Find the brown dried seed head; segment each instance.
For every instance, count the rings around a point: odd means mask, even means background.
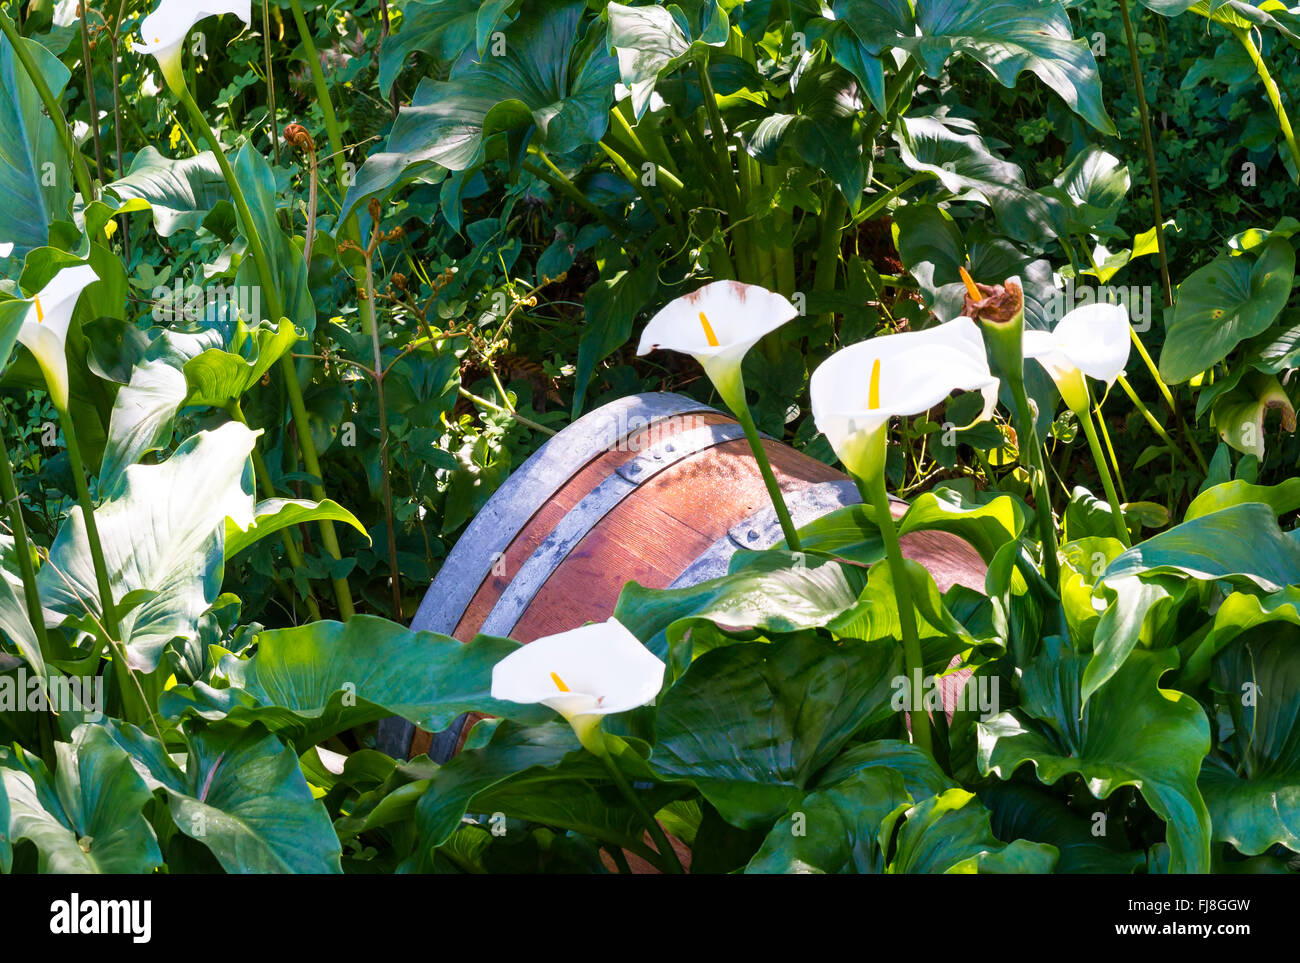
[[[965,294],[962,315],[978,320],[984,320],[999,324],[1009,322],[1023,310],[1024,298],[1022,288],[1012,280],[1005,285],[994,285],[976,284],[983,297],[976,301],[969,294]]]
[[[296,123],[290,123],[284,130],[284,140],[297,150],[314,152],[316,148],[313,138],[303,125]]]

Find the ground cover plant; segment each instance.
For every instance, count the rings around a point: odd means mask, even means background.
[[[1300,333],[1295,287],[1300,11],[1276,0],[703,0],[624,4],[592,0],[359,0],[353,3],[13,0],[0,5],[0,440],[0,872],[754,872],[1289,873],[1300,867],[1300,454],[1293,397]],[[527,644],[483,635],[468,643],[406,627],[462,529],[531,451],[601,402],[658,389],[688,393],[735,414],[751,443],[785,536],[772,550],[737,552],[725,577],[673,591],[627,584],[610,619]],[[863,502],[796,528],[758,442],[761,431],[848,472]],[[965,538],[988,567],[982,590],[940,586],[900,552],[900,537],[931,530]],[[467,712],[484,713],[454,759],[396,758],[378,749],[376,724],[393,714],[438,732]],[[911,503],[895,523],[889,495]]]

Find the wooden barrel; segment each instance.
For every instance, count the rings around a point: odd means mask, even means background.
[[[470,524],[444,562],[411,626],[467,641],[479,633],[510,637],[523,642],[609,618],[627,581],[654,588],[683,587],[725,574],[732,555],[739,549],[764,549],[781,540],[782,534],[759,470],[735,418],[684,396],[662,393],[627,397],[589,413],[551,439],[512,474]],[[860,501],[855,485],[842,473],[776,441],[765,438],[764,445],[796,526],[802,526],[829,512]],[[904,538],[904,554],[927,565],[942,591],[957,582],[982,591],[985,566],[969,544],[950,535],[926,532]],[[457,731],[432,737],[395,718],[380,725],[380,747],[394,756],[427,752],[445,760],[456,747]]]

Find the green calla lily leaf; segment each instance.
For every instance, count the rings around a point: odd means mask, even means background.
[[[1284,238],[1273,238],[1260,247],[1258,256],[1244,255],[1222,256],[1194,273],[1179,286],[1173,311],[1166,323],[1166,337],[1159,361],[1160,374],[1167,383],[1179,384],[1220,362],[1242,341],[1261,334],[1274,322],[1288,301],[1295,272],[1295,251]]]
[[[170,237],[180,230],[197,231],[218,201],[229,200],[230,193],[214,154],[208,151],[189,157],[174,159],[166,157],[150,144],[136,155],[127,174],[123,177],[105,186],[105,190],[124,202],[134,200],[145,201],[147,209],[152,211],[155,231],[162,237]]]
[[[106,728],[116,744],[129,753],[136,771],[151,791],[161,791],[167,799],[176,829],[206,846],[227,873],[340,873],[340,844],[324,806],[314,797],[293,750],[259,729],[227,727],[203,729],[185,734],[186,753],[179,762],[155,738],[124,722]]]
[[[519,646],[516,642],[484,636],[467,645],[444,635],[413,631],[375,616],[357,615],[345,623],[324,621],[258,634],[256,652],[248,658],[225,654],[218,667],[222,688],[202,682],[173,688],[160,699],[160,709],[171,718],[191,714],[214,721],[225,719],[241,725],[260,723],[272,732],[283,733],[304,749],[344,730],[396,714],[431,732],[444,730],[463,712],[480,711],[529,723],[555,718],[545,707],[501,702],[490,697],[493,666]]]
[[[779,819],[745,869],[746,874],[870,873],[877,874],[884,872],[885,858],[879,839],[881,824],[897,809],[912,803],[901,777],[890,768],[865,768],[831,787],[809,793]]]
[[[227,516],[247,525],[252,521],[253,497],[246,471],[256,435],[241,424],[229,423],[217,429],[195,434],[160,465],[136,465],[125,468],[116,494],[94,511],[116,605],[133,592],[148,591],[148,599],[120,617],[121,633],[134,668],[152,672],[170,641],[193,633],[197,620],[218,598],[224,569],[222,544]],[[48,624],[58,625],[68,618],[102,614],[82,508],[74,506],[37,578]]]
[[[605,8],[609,24],[608,46],[617,56],[621,80],[630,90],[634,117],[641,118],[648,109],[658,78],[688,62],[696,44],[719,45],[725,43],[731,27],[727,15],[716,2],[703,4],[708,19],[702,31],[693,39],[681,10],[675,6],[631,6],[612,2]]]
[[[0,36],[0,124],[0,142],[6,146],[0,158],[0,195],[7,199],[0,216],[0,239],[14,246],[7,256],[20,258],[50,242],[50,222],[69,219],[68,209],[73,197],[70,165],[54,122],[46,114],[39,94],[7,39]],[[55,54],[33,40],[20,39],[55,98],[59,98],[70,80],[70,73]]]
[[[563,154],[598,141],[606,131],[618,68],[615,59],[603,51],[604,26],[585,22],[586,5],[577,1],[557,5],[535,1],[525,4],[518,18],[501,32],[505,48],[501,56],[485,55],[480,61],[462,55],[447,81],[423,80],[409,106],[401,110],[383,151],[368,158],[344,201],[342,219],[367,198],[384,193],[406,178],[433,165],[453,171],[469,170],[483,159],[486,139],[497,132],[521,130],[523,141],[512,146],[517,156],[530,141],[550,153]]]
[[[904,819],[897,836],[896,851],[887,871],[891,873],[1050,873],[1059,857],[1056,848],[1050,844],[1018,840],[1006,845],[992,833],[989,813],[972,793],[954,787],[923,801],[901,813]]]
[[[1154,536],[1122,554],[1107,567],[1103,579],[1109,583],[1123,576],[1150,573],[1179,573],[1200,580],[1246,580],[1269,592],[1300,582],[1300,544],[1280,530],[1274,510],[1264,503],[1246,503],[1231,506],[1193,519]]]
[[[6,827],[10,841],[29,840],[38,850],[40,872],[69,874],[148,873],[163,863],[155,833],[141,811],[152,796],[126,752],[114,743],[101,726],[82,727],[71,742],[56,743],[56,769],[52,775],[41,759],[21,753],[0,759],[0,776],[8,802],[9,817]]]
[[[1080,690],[1087,657],[1050,649],[1026,668],[1022,681],[1022,707],[976,724],[979,772],[1008,780],[1023,763],[1032,763],[1039,782],[1052,786],[1068,774],[1078,773],[1094,796],[1103,800],[1121,786],[1133,785],[1166,824],[1172,872],[1209,872],[1211,828],[1209,813],[1196,783],[1201,761],[1210,749],[1209,725],[1204,712],[1192,696],[1158,687],[1159,678],[1178,661],[1175,651],[1134,652],[1084,707]]]
[[[817,773],[861,727],[896,716],[890,705],[893,680],[901,673],[901,651],[893,641],[832,643],[808,633],[789,635],[772,642],[731,645],[702,654],[662,698],[656,716],[657,740],[651,762],[658,773],[695,784],[727,821],[741,828],[760,828],[770,824],[800,798]]]
[[[363,524],[348,510],[328,499],[320,502],[291,499],[267,499],[257,503],[252,524],[245,529],[241,529],[232,519],[226,519],[225,556],[228,560],[266,536],[290,527],[306,523],[323,521],[340,522],[350,525],[369,541],[369,536]]]
[[[185,402],[187,387],[183,374],[165,361],[155,360],[134,367],[129,385],[120,389],[114,402],[100,475],[101,490],[108,495],[117,492],[124,478],[124,471],[130,465],[137,464],[146,454],[164,449],[172,442],[174,417]]]
[[[1221,695],[1234,727],[1229,741],[1237,764],[1235,768],[1214,755],[1205,761],[1199,782],[1212,817],[1215,839],[1229,842],[1244,854],[1257,856],[1276,843],[1293,850],[1300,847],[1300,629],[1293,624],[1273,622],[1250,629],[1214,658],[1212,685]]]

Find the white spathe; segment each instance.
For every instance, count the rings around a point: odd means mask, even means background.
[[[66,344],[69,328],[79,300],[85,288],[99,280],[93,268],[87,264],[61,270],[41,291],[28,301],[28,307],[17,339],[31,351],[43,372],[52,401],[60,411],[66,410],[69,399],[69,382],[66,357]]]
[[[913,416],[927,411],[957,390],[982,392],[985,400],[979,420],[988,419],[996,405],[999,380],[991,374],[979,329],[972,319],[961,317],[929,329],[877,337],[838,351],[818,367],[810,379],[810,393],[815,422],[846,466],[860,476],[877,467],[864,458],[870,441],[883,437],[889,418]]]
[[[715,281],[672,301],[653,317],[643,331],[638,350],[639,356],[660,348],[691,355],[701,364],[725,401],[733,407],[744,402],[739,380],[741,365],[746,354],[761,338],[796,317],[799,312],[787,298],[760,286],[734,281]]]
[[[1051,332],[1026,330],[1022,339],[1025,357],[1037,359],[1053,379],[1067,405],[1076,412],[1087,409],[1088,402],[1084,375],[1106,383],[1108,387],[1123,373],[1131,348],[1130,325],[1127,310],[1119,305],[1096,303],[1077,308],[1067,313]]]
[[[157,8],[141,22],[141,43],[135,43],[134,51],[154,56],[169,87],[178,94],[184,86],[181,60],[185,41],[190,31],[199,21],[212,16],[232,14],[240,18],[247,26],[251,21],[251,0],[161,0]]]
[[[662,685],[666,665],[614,618],[538,639],[519,648],[493,668],[491,695],[495,699],[525,704],[543,704],[564,716],[587,745],[586,735],[597,725],[601,717],[634,709],[654,701]]]

